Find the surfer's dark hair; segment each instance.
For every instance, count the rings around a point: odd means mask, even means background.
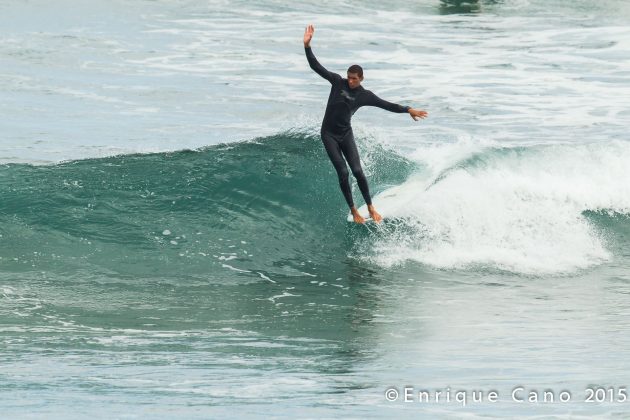
[[[358,74],[359,77],[363,77],[363,71],[362,67],[356,64],[354,64],[348,68],[347,73],[351,73]]]

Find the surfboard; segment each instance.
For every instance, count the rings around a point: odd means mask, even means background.
[[[371,223],[375,223],[373,219],[369,216],[362,213],[361,212],[361,216],[363,216],[365,220],[366,223],[370,222]],[[349,213],[347,217],[347,222],[355,223],[353,218],[352,213]],[[383,222],[385,219],[385,217],[383,217]]]
[[[379,213],[384,221],[394,214],[395,214],[395,209],[398,205],[398,187],[391,187],[390,189],[372,198],[373,203],[376,209]],[[365,204],[358,208],[359,214],[364,217],[365,221],[371,223],[376,223],[369,215],[367,206]],[[355,223],[351,212],[348,212],[347,218],[347,222]]]
[[[376,224],[376,222],[369,216],[366,205],[362,207],[358,209],[360,214],[364,218],[366,223],[372,223]],[[354,220],[351,212],[349,212],[347,216],[347,222],[354,223]],[[390,219],[391,218],[387,217],[380,212],[380,209],[377,209],[381,215],[382,219],[381,222],[383,222]]]

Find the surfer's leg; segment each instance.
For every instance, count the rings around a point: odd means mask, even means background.
[[[370,216],[377,223],[381,221],[382,219],[381,215],[377,212],[372,204],[368,185],[366,177],[362,169],[356,144],[352,132],[350,132],[340,145],[343,153],[350,167],[353,174],[356,179],[364,199],[367,205]]]
[[[347,203],[350,208],[354,207],[353,199],[349,179],[349,174],[346,163],[342,155],[340,144],[332,136],[322,133],[322,140],[327,153],[338,175],[340,187]]]
[[[349,133],[340,144],[342,152],[346,159],[356,180],[366,204],[370,205],[372,204],[368,185],[367,179],[362,169],[356,144],[352,133]]]

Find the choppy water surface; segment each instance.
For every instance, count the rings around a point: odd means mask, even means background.
[[[114,418],[303,417],[384,418],[396,416],[425,418],[543,416],[563,418],[624,417],[630,403],[621,401],[628,383],[630,264],[630,145],[628,136],[630,84],[630,9],[624,2],[446,1],[299,4],[270,0],[194,2],[0,2],[0,317],[0,406],[8,418]],[[361,109],[354,118],[355,133],[377,206],[390,217],[381,227],[349,225],[336,177],[317,136],[328,84],[308,69],[300,41],[305,24],[315,23],[314,53],[325,66],[340,73],[356,61],[366,69],[365,86],[388,100],[427,109],[431,118],[421,123],[376,109]],[[514,402],[511,391],[521,386],[515,397],[541,396],[539,402]],[[431,403],[417,401],[420,390],[430,391]],[[555,402],[541,402],[544,390],[554,392]],[[451,401],[435,400],[435,392],[451,393]],[[455,401],[457,391],[466,391],[467,404]],[[410,402],[404,402],[404,387],[412,388]],[[473,390],[486,399],[472,401]],[[571,401],[558,401],[565,390]],[[486,400],[495,390],[498,402]]]

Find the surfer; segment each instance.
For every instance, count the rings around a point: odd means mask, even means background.
[[[304,44],[306,56],[310,66],[314,71],[332,84],[321,129],[321,138],[327,153],[338,175],[340,187],[356,223],[364,223],[365,219],[360,214],[354,204],[349,181],[349,175],[346,160],[367,205],[370,216],[375,222],[379,222],[383,219],[372,204],[367,181],[362,169],[350,122],[353,114],[362,106],[375,106],[395,113],[409,113],[412,119],[416,120],[426,118],[427,112],[385,101],[360,85],[363,80],[363,69],[357,64],[348,67],[346,80],[339,74],[328,71],[317,61],[310,47],[310,43],[314,33],[314,25],[308,25],[305,30],[304,37]]]

